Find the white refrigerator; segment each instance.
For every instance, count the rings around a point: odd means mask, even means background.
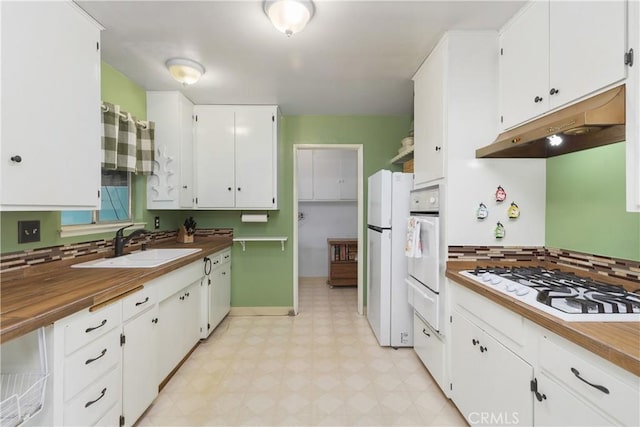
[[[368,243],[367,266],[368,271],[367,290],[367,318],[380,346],[411,347],[413,343],[412,309],[407,302],[407,260],[404,251],[407,228],[407,220],[409,216],[410,192],[413,185],[413,174],[401,173],[382,170],[368,177]]]

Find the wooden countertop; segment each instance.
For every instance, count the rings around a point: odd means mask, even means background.
[[[143,286],[145,282],[231,246],[233,242],[230,236],[196,237],[195,242],[187,244],[174,243],[165,243],[149,246],[149,248],[174,248],[178,247],[199,248],[203,250],[158,267],[129,269],[123,268],[71,268],[71,265],[92,259],[104,257],[104,254],[79,257],[72,260],[58,261],[2,275],[0,286],[0,344],[47,325],[81,310],[110,301]]]
[[[460,274],[461,270],[473,269],[467,264],[458,265],[454,262],[449,262],[446,271],[446,277],[467,288],[521,315],[531,321],[600,356],[620,367],[640,377],[640,322],[568,322],[536,309],[511,297],[484,286]]]

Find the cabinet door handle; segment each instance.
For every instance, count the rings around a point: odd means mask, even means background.
[[[182,185],[184,186],[181,188],[186,189],[189,187],[187,185]]]
[[[102,327],[107,323],[107,319],[104,319],[100,324],[100,325],[94,327],[90,327],[85,330],[85,333],[88,333],[92,331]]]
[[[184,300],[185,298],[185,296],[183,295],[179,297],[180,300]]]
[[[226,272],[222,272],[222,275],[226,275]]]
[[[534,99],[534,102],[537,103],[542,102],[543,98],[538,96],[537,95]]]
[[[479,341],[475,339],[472,339],[472,343],[474,346],[480,343],[479,342]]]
[[[238,186],[237,191],[241,191],[241,187],[239,187]]]
[[[205,275],[209,275],[211,273],[212,265],[211,259],[209,257],[205,257],[204,260],[205,264],[204,269],[204,273]]]
[[[429,337],[431,336],[426,330],[424,327],[422,331],[423,333],[423,334]]]
[[[190,295],[190,293],[188,292],[184,294],[186,295],[184,296],[189,297]]]
[[[105,396],[107,389],[106,387],[101,391],[101,395],[96,399],[92,401],[90,401],[85,404],[85,408],[87,408],[97,402]]]
[[[157,324],[158,322],[158,318],[154,318],[153,320],[152,318],[152,323]]]
[[[86,360],[85,363],[85,365],[87,365],[96,361],[103,357],[106,353],[107,351],[106,347],[105,349],[103,349],[100,355],[94,358]]]
[[[135,303],[135,306],[139,306],[148,302],[149,301],[149,297],[146,297],[144,301],[138,302]]]
[[[554,95],[559,93],[559,89],[553,88],[552,88],[549,93],[551,94],[549,95]]]
[[[480,351],[484,353],[484,352],[488,351],[487,347],[481,346],[480,347]]]
[[[436,146],[435,149],[435,151],[440,151],[441,149],[441,147],[440,146]]]
[[[597,389],[606,394],[610,393],[608,389],[605,387],[601,385],[594,384],[586,380],[580,376],[580,372],[576,369],[572,367],[571,372],[579,379],[585,383]]]
[[[10,159],[12,162],[19,163],[23,160],[22,159],[20,155],[14,155],[16,156],[12,156]]]
[[[232,189],[232,187],[228,187],[228,191],[231,191]]]

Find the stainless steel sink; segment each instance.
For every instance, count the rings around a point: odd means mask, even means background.
[[[152,249],[144,251],[140,251],[114,258],[103,258],[76,264],[72,265],[73,268],[150,268],[159,266],[191,254],[201,251],[201,248],[169,248],[165,249]]]

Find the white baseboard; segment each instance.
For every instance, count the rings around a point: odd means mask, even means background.
[[[293,311],[293,307],[270,307],[231,307],[229,314],[231,316],[288,316]]]

